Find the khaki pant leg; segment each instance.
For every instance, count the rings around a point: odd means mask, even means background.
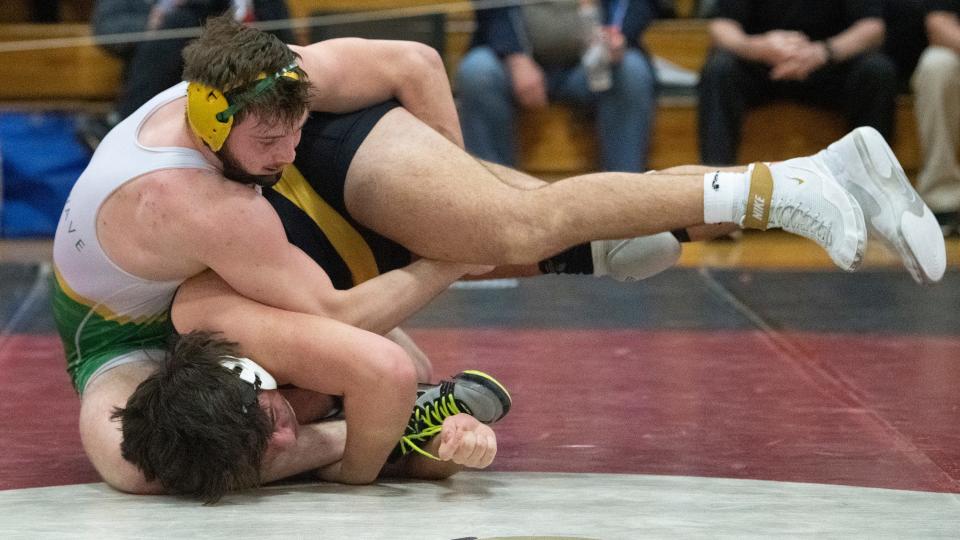
[[[911,81],[915,96],[915,109],[923,158],[923,164],[917,180],[917,190],[934,212],[952,211],[960,208],[960,166],[957,159],[957,152],[960,145],[960,55],[945,47],[928,47],[923,54]]]

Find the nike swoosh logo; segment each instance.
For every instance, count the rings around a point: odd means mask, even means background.
[[[801,178],[797,177],[789,177],[792,179],[796,181],[797,181],[798,185],[801,185],[805,183],[805,180]]]

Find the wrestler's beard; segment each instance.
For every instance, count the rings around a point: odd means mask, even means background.
[[[272,187],[281,179],[282,172],[266,175],[256,175],[249,173],[243,169],[239,162],[224,145],[216,154],[221,161],[223,166],[223,174],[227,179],[244,184],[254,184],[266,188]]]

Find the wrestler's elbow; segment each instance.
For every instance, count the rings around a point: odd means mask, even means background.
[[[399,57],[394,64],[396,74],[399,78],[398,84],[401,85],[414,83],[419,84],[425,81],[434,80],[435,76],[442,73],[445,78],[446,73],[442,58],[437,50],[427,45],[416,42],[403,42]]]
[[[388,340],[383,340],[380,345],[372,356],[375,361],[371,363],[372,369],[367,370],[368,384],[401,401],[406,401],[409,396],[412,405],[412,398],[416,395],[417,377],[417,370],[410,357],[402,347]]]
[[[388,394],[383,397],[398,395],[405,396],[408,389],[415,389],[417,384],[417,373],[414,363],[403,348],[390,340],[377,336],[371,336],[360,344],[362,354],[355,355],[347,367],[349,371],[345,375],[346,384],[344,390],[345,397],[357,396],[362,397],[370,396],[374,392],[384,391]],[[416,394],[412,391],[411,396]]]
[[[363,311],[358,309],[357,301],[351,302],[351,297],[348,291],[343,291],[331,289],[324,289],[319,291],[314,297],[312,314],[331,319],[356,327],[368,330],[362,323],[364,323]]]

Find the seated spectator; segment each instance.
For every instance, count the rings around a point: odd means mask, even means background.
[[[285,0],[97,0],[91,19],[92,33],[97,36],[123,33],[142,32],[201,26],[208,17],[218,15],[232,8],[239,21],[248,22],[290,18]],[[191,38],[152,40],[104,45],[103,49],[123,62],[122,85],[114,110],[105,119],[85,118],[78,123],[78,135],[88,146],[95,147],[110,128],[163,90],[181,81],[183,62],[180,52]],[[295,43],[294,35],[288,30],[273,32],[286,43]]]
[[[916,183],[917,191],[933,211],[944,229],[945,234],[957,233],[960,226],[960,165],[958,165],[957,152],[960,145],[960,18],[960,0],[932,0],[926,19],[929,46],[923,53],[911,82],[915,93],[915,108],[923,161]]]
[[[927,4],[929,0],[883,0],[883,6],[885,26],[885,37],[882,50],[894,63],[897,69],[899,94],[911,93],[910,80],[921,54],[927,46],[927,40],[924,21],[927,10]]]
[[[540,108],[555,100],[595,109],[602,168],[609,171],[640,172],[645,170],[655,104],[655,79],[652,65],[640,42],[641,34],[653,18],[652,0],[605,0],[596,4],[589,1],[561,0],[555,3],[481,10],[476,12],[477,28],[471,48],[459,66],[456,80],[463,133],[467,150],[485,160],[511,166],[517,166],[516,108]]]
[[[864,125],[874,127],[889,140],[892,135],[897,88],[895,64],[877,49],[882,45],[885,29],[881,0],[794,0],[778,2],[755,0],[718,0],[714,17],[709,26],[714,45],[701,74],[699,108],[699,137],[702,163],[712,165],[728,165],[736,162],[743,116],[747,109],[774,99],[784,98],[841,110],[852,127]]]

